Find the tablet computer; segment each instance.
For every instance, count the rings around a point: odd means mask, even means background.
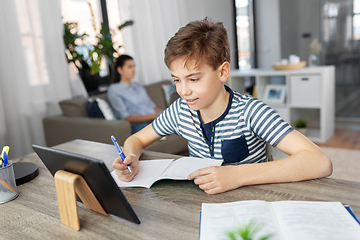
[[[54,176],[58,170],[63,170],[77,174],[82,176],[85,180],[100,203],[106,212],[139,224],[140,222],[132,208],[110,174],[110,173],[103,161],[89,157],[52,148],[35,145],[32,145],[34,150],[50,172]]]

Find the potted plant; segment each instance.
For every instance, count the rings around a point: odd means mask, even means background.
[[[120,46],[116,46],[112,39],[112,35],[121,30],[125,27],[133,24],[133,20],[127,21],[119,26],[115,29],[109,29],[105,24],[97,25],[95,21],[95,16],[90,3],[88,3],[92,19],[91,19],[93,28],[96,33],[96,44],[91,45],[83,43],[89,36],[87,33],[79,34],[78,29],[78,24],[74,22],[64,22],[64,41],[66,48],[66,55],[69,63],[72,62],[77,68],[86,88],[88,91],[97,90],[100,78],[99,75],[100,67],[102,59],[105,57],[110,68],[110,70],[113,66],[117,51],[122,47]]]
[[[296,122],[296,127],[295,127],[297,131],[298,131],[304,135],[306,135],[307,131],[306,127],[307,125],[307,124],[306,120],[300,118],[300,120],[299,118]]]
[[[320,52],[322,47],[317,38],[316,38],[312,40],[309,46],[310,54],[308,61],[308,65],[309,67],[313,66],[317,66],[318,64],[318,58],[317,54]]]

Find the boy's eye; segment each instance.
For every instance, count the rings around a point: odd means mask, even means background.
[[[192,81],[194,82],[200,80],[197,78],[193,78],[189,80]]]
[[[174,79],[173,81],[176,83],[180,81],[179,79]]]

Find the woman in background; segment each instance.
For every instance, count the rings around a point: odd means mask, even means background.
[[[114,68],[112,83],[108,89],[107,96],[117,118],[129,121],[131,125],[132,134],[140,130],[149,124],[153,120],[160,115],[162,111],[158,109],[147,93],[144,87],[139,83],[132,80],[135,75],[135,65],[132,57],[126,55],[122,55],[117,58]]]

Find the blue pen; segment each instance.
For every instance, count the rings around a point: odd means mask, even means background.
[[[123,161],[125,160],[125,156],[121,149],[120,150],[120,146],[119,146],[117,141],[114,136],[111,136],[111,140],[112,140],[119,153],[119,154]],[[127,165],[127,167],[130,172],[131,174],[132,172],[130,165]]]
[[[8,146],[4,146],[1,153],[1,158],[2,160],[1,167],[5,167],[8,163],[8,153],[10,148]]]
[[[4,150],[3,155],[3,166],[4,164],[3,168],[4,167],[8,164],[8,160],[6,152]]]

